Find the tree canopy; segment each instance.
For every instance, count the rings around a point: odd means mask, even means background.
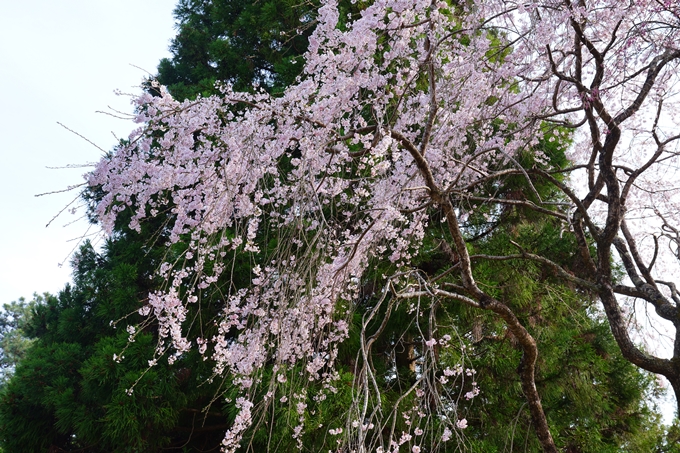
[[[537,383],[540,339],[514,298],[484,281],[480,274],[487,262],[504,261],[539,267],[561,283],[599,299],[620,352],[632,364],[666,377],[680,395],[679,305],[671,271],[678,266],[674,171],[677,138],[670,123],[676,83],[678,10],[671,2],[643,1],[622,6],[616,1],[519,3],[495,1],[458,3],[390,0],[371,3],[346,21],[335,1],[321,3],[300,79],[279,95],[260,90],[241,92],[226,80],[219,94],[194,101],[176,101],[160,87],[161,96],[143,95],[137,100],[139,129],[127,144],[101,162],[88,181],[104,193],[96,209],[103,227],[111,231],[120,210],[133,209],[130,227],[169,211],[168,242],[186,244],[186,252],[163,263],[158,276],[168,281],[165,289],[152,292],[141,312],[159,322],[159,357],[180,358],[194,347],[211,362],[217,375],[227,373],[242,390],[235,402],[238,413],[223,442],[227,452],[237,448],[247,430],[281,399],[278,385],[301,373],[322,387],[316,398],[325,398],[337,388],[339,347],[350,334],[354,307],[369,276],[376,291],[362,319],[354,372],[355,405],[349,409],[341,446],[388,451],[413,441],[417,432],[395,430],[396,413],[386,410],[371,353],[378,338],[370,334],[372,320],[387,319],[402,306],[411,314],[420,344],[414,384],[402,388],[402,398],[423,410],[431,449],[464,430],[469,422],[460,416],[466,402],[441,389],[434,378],[459,376],[440,360],[445,328],[438,324],[435,308],[465,305],[495,318],[519,348],[519,382],[542,450],[558,451]],[[534,243],[514,236],[493,253],[476,253],[472,239],[483,233],[466,222],[480,211],[491,225],[512,208],[523,208],[551,223],[572,245],[578,267],[571,267]],[[625,314],[626,296],[652,306],[674,335],[674,359],[665,359],[635,343]],[[224,308],[209,336],[191,334],[198,317],[188,315],[233,267],[227,263],[244,254],[252,263],[250,279],[220,288]],[[440,224],[439,245],[447,257],[439,272],[428,274],[416,265],[430,228]],[[541,141],[562,141],[571,136],[575,142],[566,150],[569,164],[555,163]],[[503,193],[498,189],[513,177],[525,181],[522,191]],[[306,402],[296,402],[300,417],[293,438],[305,430]],[[559,196],[544,199],[536,186],[548,183]],[[460,333],[451,347],[466,351],[466,337]],[[464,394],[473,402],[479,389],[470,382]],[[270,390],[258,401],[260,387]]]

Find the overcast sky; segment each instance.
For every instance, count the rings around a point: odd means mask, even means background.
[[[168,46],[174,34],[173,9],[177,0],[37,0],[32,2],[0,1],[0,186],[0,305],[24,296],[28,298],[35,292],[57,292],[70,278],[69,257],[76,244],[73,240],[83,235],[88,227],[87,222],[81,221],[67,227],[63,225],[77,219],[80,215],[63,214],[48,229],[44,225],[76,196],[75,192],[35,198],[36,194],[58,190],[81,183],[87,168],[57,170],[47,168],[87,164],[98,160],[103,152],[57,124],[62,123],[107,151],[117,142],[113,136],[126,137],[133,124],[96,112],[109,110],[109,106],[126,112],[132,111],[128,98],[114,95],[114,89],[136,94],[146,71],[154,73],[160,59],[169,55]]]

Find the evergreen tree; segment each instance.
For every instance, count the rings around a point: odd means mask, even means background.
[[[205,382],[212,372],[193,354],[189,354],[171,366],[163,359],[152,369],[147,365],[154,355],[156,340],[153,326],[132,334],[132,327],[141,319],[137,313],[141,302],[157,284],[153,278],[156,263],[163,247],[151,245],[158,237],[121,230],[107,242],[102,253],[96,253],[88,242],[74,258],[74,285],[68,285],[55,297],[45,297],[44,303],[35,306],[24,331],[32,342],[0,397],[0,442],[5,450],[14,452],[63,451],[105,452],[158,451],[163,447],[183,446],[201,451],[219,446],[226,421],[219,408],[203,415],[200,411],[209,403],[218,388]],[[134,392],[125,392],[134,386]]]
[[[216,93],[215,82],[219,81],[233,84],[238,89],[251,89],[254,84],[273,91],[281,90],[294,81],[302,67],[302,55],[306,49],[309,35],[314,25],[314,15],[318,2],[291,0],[268,0],[255,2],[248,0],[215,1],[199,0],[181,0],[175,10],[178,32],[170,47],[172,58],[162,60],[159,66],[158,81],[169,88],[175,97],[181,99]]]

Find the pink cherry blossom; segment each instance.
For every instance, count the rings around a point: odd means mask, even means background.
[[[104,194],[95,208],[101,226],[110,233],[122,210],[131,211],[130,228],[138,229],[147,218],[166,214],[170,243],[185,242],[188,250],[181,260],[171,258],[158,269],[168,287],[152,293],[138,313],[151,316],[159,323],[159,353],[172,361],[196,345],[213,363],[216,375],[230,374],[243,393],[236,403],[239,413],[224,439],[224,450],[234,452],[258,409],[249,398],[267,362],[281,368],[270,387],[285,384],[284,371],[301,364],[310,379],[320,380],[329,392],[337,375],[333,368],[338,346],[347,336],[352,303],[359,299],[363,278],[376,261],[392,265],[364,328],[380,308],[407,302],[418,324],[425,300],[445,300],[492,312],[506,323],[523,352],[522,384],[544,451],[556,451],[534,382],[537,343],[507,304],[485,292],[473,279],[474,260],[467,254],[465,224],[470,199],[501,207],[517,204],[552,218],[578,245],[587,276],[579,277],[518,244],[514,259],[536,260],[563,279],[598,296],[625,358],[669,379],[677,395],[680,391],[680,373],[672,360],[655,357],[635,343],[621,314],[622,296],[640,298],[677,327],[679,297],[673,280],[678,270],[680,235],[677,93],[680,32],[676,2],[600,0],[574,2],[557,0],[460,2],[455,15],[448,3],[419,0],[375,0],[341,30],[337,2],[324,0],[320,9],[300,80],[277,98],[264,93],[239,93],[223,84],[221,95],[179,103],[161,86],[159,96],[144,94],[135,99],[137,129],[86,178]],[[188,339],[188,307],[229,272],[228,255],[247,254],[255,265],[249,285],[228,288],[214,338]],[[411,265],[435,216],[446,231],[458,285],[448,289],[427,280]],[[537,178],[550,182],[565,200],[557,205],[532,194],[534,201],[500,199],[485,189],[513,174],[525,178],[530,189]],[[373,339],[362,336],[358,405],[347,416],[383,427],[370,405],[381,400],[370,380],[369,358]],[[540,145],[549,128],[548,142],[572,139],[569,168],[552,168]],[[437,370],[434,332],[427,334],[420,367]],[[281,247],[272,252],[261,249],[266,233],[278,231]],[[539,164],[522,169],[517,156],[533,151]],[[375,432],[353,427],[344,433],[363,442]],[[621,283],[610,265],[618,260],[631,282]],[[425,399],[431,390],[422,377],[413,395]],[[464,379],[463,366],[444,370],[444,377]],[[450,419],[451,404],[440,403],[441,419]],[[391,435],[390,442],[407,443],[411,434]],[[459,419],[454,427],[464,430],[468,421]],[[474,383],[466,400],[480,393]],[[452,433],[446,428],[441,439],[448,440]]]

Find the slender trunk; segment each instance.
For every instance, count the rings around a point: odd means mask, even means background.
[[[558,451],[554,443],[537,388],[535,384],[535,374],[538,351],[535,340],[522,324],[509,307],[497,300],[489,298],[482,302],[482,307],[490,310],[497,314],[504,320],[522,348],[523,354],[518,369],[522,389],[529,406],[532,423],[544,453],[557,453]]]
[[[447,198],[442,204],[447,218],[448,227],[452,235],[461,264],[461,273],[465,288],[478,300],[481,308],[489,310],[495,313],[504,320],[510,330],[518,341],[523,351],[523,355],[518,370],[520,377],[522,389],[530,409],[531,418],[539,441],[545,453],[557,453],[557,449],[553,440],[535,383],[535,368],[538,352],[535,340],[510,308],[506,304],[491,297],[477,286],[472,275],[472,267],[465,243],[456,218],[454,208]]]

